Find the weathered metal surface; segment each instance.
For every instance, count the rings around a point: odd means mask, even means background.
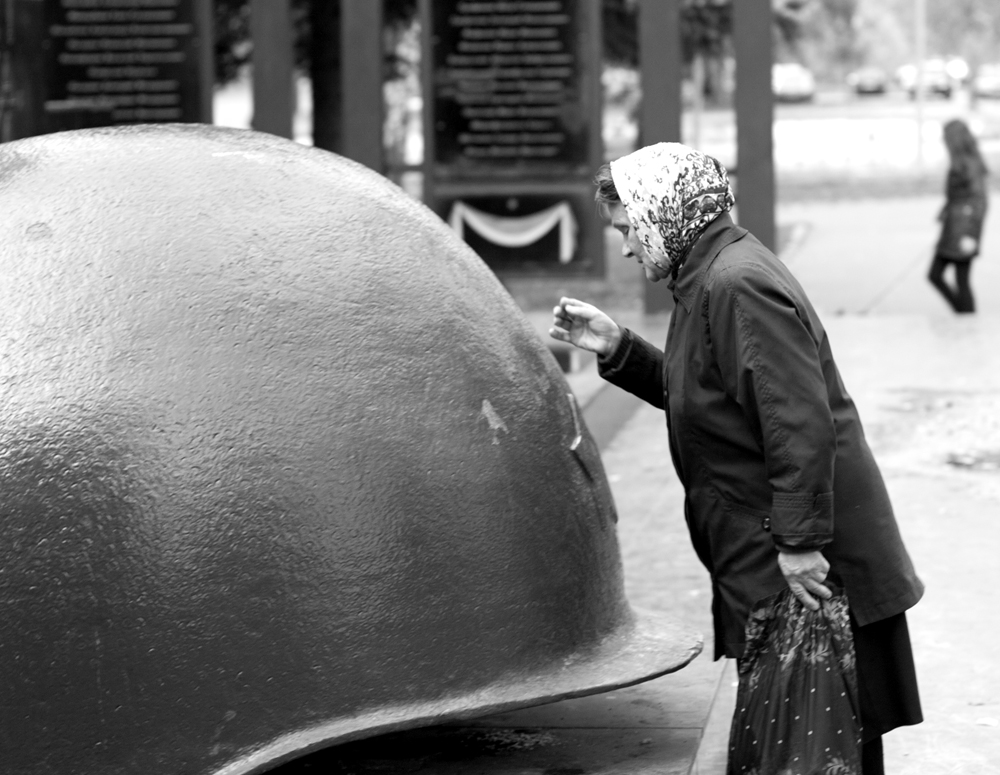
[[[632,612],[624,597],[612,502],[596,448],[553,359],[492,274],[435,216],[374,173],[330,154],[250,131],[171,126],[88,130],[35,138],[0,146],[0,606],[0,754],[6,771],[27,775],[79,773],[250,774],[317,747],[373,734],[610,689],[679,669],[700,650],[700,637],[668,621]]]

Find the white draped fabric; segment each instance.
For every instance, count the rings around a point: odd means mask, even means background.
[[[464,239],[464,230],[467,225],[483,238],[495,244],[507,247],[523,247],[538,241],[555,227],[559,226],[559,261],[563,264],[570,263],[576,250],[577,225],[569,203],[564,201],[542,211],[526,216],[508,217],[489,214],[476,209],[457,199],[453,205],[448,219],[451,227],[459,237]]]

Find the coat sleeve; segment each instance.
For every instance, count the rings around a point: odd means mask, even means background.
[[[622,331],[622,337],[616,350],[608,356],[598,356],[598,370],[601,377],[660,409],[664,409],[663,354],[661,350],[625,327]]]
[[[761,446],[772,494],[771,531],[775,543],[785,549],[816,550],[833,540],[833,482],[837,441],[818,344],[797,301],[800,295],[763,263],[744,262],[721,270],[707,295],[708,332],[726,392],[738,405]]]

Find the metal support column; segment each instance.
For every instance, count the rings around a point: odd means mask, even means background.
[[[254,129],[292,139],[293,133],[294,95],[292,35],[289,0],[251,0],[251,34],[253,42],[252,64],[253,68],[253,97],[254,111],[252,125]]]
[[[682,109],[681,86],[683,77],[680,26],[680,0],[641,0],[639,19],[639,54],[641,71],[642,101],[640,136],[643,146],[661,142],[679,142],[681,138],[681,115]],[[664,282],[654,284],[646,282],[644,286],[644,312],[649,313],[669,311],[673,306],[672,295]]]
[[[736,63],[736,90],[735,99],[737,130],[737,206],[740,225],[746,228],[771,250],[776,249],[775,206],[775,180],[773,154],[773,118],[774,114],[771,73],[772,61],[772,31],[773,19],[771,0],[740,0],[734,3],[734,39]]]
[[[199,44],[198,48],[199,52],[200,123],[212,124],[214,119],[213,112],[213,97],[215,80],[213,4],[212,0],[195,0],[195,17],[198,28]]]
[[[341,28],[342,32],[341,50],[342,54],[343,100],[343,151],[344,155],[378,172],[384,171],[383,131],[384,110],[382,88],[383,55],[382,42],[383,9],[381,0],[342,0]]]

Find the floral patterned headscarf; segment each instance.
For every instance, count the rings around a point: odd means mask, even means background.
[[[680,143],[660,143],[642,148],[610,163],[612,178],[629,219],[652,262],[674,275],[691,247],[711,222],[732,208],[735,201],[725,168],[713,158]]]

